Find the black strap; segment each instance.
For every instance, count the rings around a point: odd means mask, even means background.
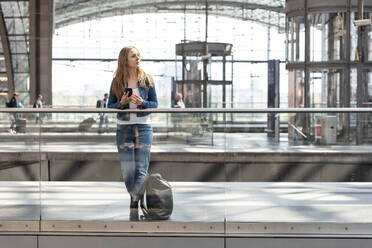
[[[144,184],[143,184],[141,189],[139,193],[140,195],[140,204],[143,214],[144,212],[144,214],[146,218],[149,214],[147,206],[144,201],[145,201],[146,186],[148,181],[149,180],[145,180]]]

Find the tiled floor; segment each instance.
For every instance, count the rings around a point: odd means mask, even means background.
[[[372,216],[370,212],[372,205],[372,183],[215,183],[171,182],[174,196],[174,211],[170,221],[179,222],[189,221],[202,222],[226,222],[265,223],[281,222],[300,223],[372,223]],[[128,221],[129,199],[123,183],[116,182],[0,182],[0,220],[37,220],[76,221]]]

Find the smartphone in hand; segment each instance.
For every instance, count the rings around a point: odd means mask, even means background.
[[[128,91],[129,92],[128,97],[130,97],[133,93],[133,92],[132,88],[125,88],[124,92],[126,95]]]

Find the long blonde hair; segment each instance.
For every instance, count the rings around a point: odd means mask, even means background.
[[[129,77],[128,62],[128,57],[129,53],[132,49],[136,49],[138,52],[139,57],[140,55],[139,51],[136,47],[132,46],[128,46],[121,49],[118,59],[118,65],[113,82],[113,92],[119,99],[124,91],[125,87],[127,87],[127,81]],[[153,83],[151,77],[139,67],[137,69],[137,77],[140,82],[140,86],[144,88],[147,88],[148,86],[153,87]]]

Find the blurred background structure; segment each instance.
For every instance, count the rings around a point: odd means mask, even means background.
[[[367,107],[372,98],[369,65],[370,61],[371,27],[368,23],[355,24],[355,20],[370,19],[370,1],[332,1],[324,5],[317,2],[276,0],[272,1],[257,0],[233,1],[99,1],[39,1],[1,1],[2,25],[1,31],[2,59],[0,63],[0,104],[5,104],[15,90],[20,93],[20,101],[26,106],[32,104],[38,93],[43,95],[47,105],[90,107],[109,88],[116,65],[118,51],[125,45],[136,45],[142,53],[143,66],[154,78],[159,90],[160,107],[173,107],[176,91],[182,92],[187,107],[230,108],[265,108],[275,95],[269,92],[269,60],[279,60],[278,80],[278,107]],[[337,140],[345,142],[354,141],[358,143],[369,142],[367,121],[358,116],[356,120],[340,116],[338,120],[333,121],[337,127]],[[294,142],[309,141],[306,137],[312,136],[315,124],[333,122],[322,115],[307,119],[292,115],[289,120],[289,136]],[[221,54],[211,54],[213,44],[227,44]],[[183,51],[182,47],[200,44],[199,52]],[[250,121],[265,121],[251,116]],[[308,14],[309,20],[303,17]]]
[[[106,91],[110,83],[115,69],[118,52],[125,45],[136,45],[142,53],[144,68],[152,74],[161,89],[161,105],[169,108],[171,99],[170,83],[173,77],[177,80],[182,76],[182,63],[176,63],[183,58],[176,55],[176,44],[183,42],[223,42],[233,44],[229,49],[235,58],[227,58],[230,66],[226,70],[230,78],[234,78],[236,107],[254,107],[265,106],[267,60],[274,59],[285,60],[285,14],[284,1],[136,1],[102,1],[98,4],[94,1],[35,1],[6,1],[1,3],[3,13],[10,13],[4,20],[9,27],[8,33],[10,48],[3,51],[11,53],[13,67],[9,68],[9,80],[3,80],[1,89],[3,93],[11,92],[15,89],[20,92],[24,103],[32,103],[35,93],[32,91],[43,93],[47,104],[90,106],[94,105],[94,99]],[[222,78],[222,57],[218,62],[210,63],[207,74],[211,78]],[[221,102],[222,91],[218,90],[211,97],[210,106],[217,107]],[[48,61],[39,61],[39,57],[48,60],[49,67],[36,67],[35,72],[28,66],[36,64],[32,59],[44,64]],[[286,76],[283,63],[281,75]],[[40,74],[40,78],[33,78],[33,74]],[[19,67],[18,60],[25,64]],[[40,26],[35,28],[34,21]],[[228,104],[232,104],[231,96]],[[21,78],[17,73],[23,73]]]

